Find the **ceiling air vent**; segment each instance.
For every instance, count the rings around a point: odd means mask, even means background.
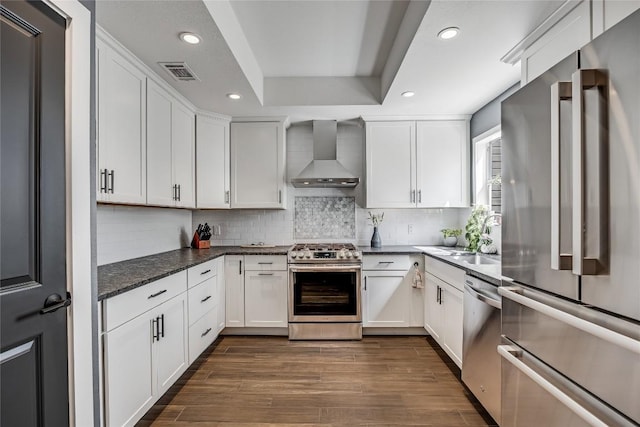
[[[175,80],[182,81],[194,81],[199,80],[195,74],[186,63],[182,62],[159,62],[158,64],[164,68]]]

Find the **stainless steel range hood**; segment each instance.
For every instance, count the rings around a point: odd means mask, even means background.
[[[360,180],[346,169],[337,159],[337,122],[333,120],[315,120],[313,123],[313,161],[307,165],[296,178],[291,179],[293,186],[299,188],[353,188],[357,186]]]

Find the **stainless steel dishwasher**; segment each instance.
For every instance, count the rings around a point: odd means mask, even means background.
[[[463,381],[498,424],[501,424],[501,358],[496,349],[500,345],[501,325],[501,297],[497,291],[497,286],[467,275],[465,279],[463,328],[463,356],[462,377]]]

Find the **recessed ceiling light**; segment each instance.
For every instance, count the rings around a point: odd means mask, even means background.
[[[196,45],[194,44],[199,44],[201,41],[201,37],[198,35],[194,33],[187,32],[183,32],[179,34],[179,38],[186,43]]]
[[[234,100],[238,100],[241,99],[242,96],[240,94],[234,93],[228,93],[226,96],[230,99]]]
[[[416,94],[412,91],[406,91],[402,93],[401,92],[401,96],[406,97],[404,98],[409,98],[414,96]]]
[[[442,30],[438,33],[438,37],[444,40],[452,39],[458,35],[460,31],[459,28],[455,27],[449,27]]]

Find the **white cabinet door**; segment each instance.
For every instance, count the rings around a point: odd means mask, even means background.
[[[463,328],[463,292],[449,285],[442,286],[441,296],[441,300],[444,316],[443,347],[460,368],[462,364]]]
[[[245,304],[243,256],[233,255],[227,255],[225,258],[225,288],[226,310],[226,327],[245,327]]]
[[[467,120],[453,120],[449,121],[418,121],[416,125],[417,191],[417,207],[464,207],[469,206],[469,162],[468,158],[469,146],[469,125]]]
[[[572,53],[591,41],[591,2],[587,0],[581,0],[577,6],[568,13],[548,31],[541,36],[522,53],[521,60],[522,77],[520,82],[524,85],[532,80]]]
[[[153,346],[153,355],[156,377],[156,399],[167,391],[170,386],[178,379],[188,366],[187,328],[186,293],[182,294],[164,303],[154,310],[154,318],[158,318],[156,329],[156,336],[158,337]]]
[[[226,322],[226,302],[225,297],[226,293],[225,286],[225,257],[221,257],[216,259],[217,265],[217,281],[218,299],[217,322],[217,327],[216,334],[218,334],[225,328]]]
[[[363,287],[363,327],[409,327],[411,322],[411,284],[406,271],[365,271]]]
[[[128,61],[102,42],[98,41],[99,56],[98,63],[98,120],[99,161],[98,200],[121,203],[146,204],[146,79],[145,74]]]
[[[393,122],[366,122],[366,202],[368,208],[401,208],[412,207],[416,206],[415,141],[415,121],[397,121]]]
[[[104,335],[104,356],[105,413],[107,426],[133,426],[154,403],[152,351],[152,315],[147,313],[137,317],[110,331]]]
[[[201,354],[216,338],[218,334],[215,328],[218,312],[217,307],[214,307],[193,324],[189,328],[189,364],[193,364],[195,361]]]
[[[197,208],[230,208],[230,156],[229,125],[228,121],[203,115],[197,115],[196,120],[196,192]]]
[[[174,182],[172,172],[172,109],[173,97],[163,89],[151,80],[147,80],[147,205],[174,206],[175,202]]]
[[[604,32],[640,8],[640,0],[604,0],[603,4]],[[598,34],[594,34],[595,38]]]
[[[284,128],[283,124],[279,122],[255,122],[251,123],[231,123],[231,208],[285,208],[284,181],[284,163],[285,159]]]
[[[195,207],[195,116],[193,112],[177,101],[174,100],[172,108],[172,153],[174,184],[177,185],[177,197],[176,206],[191,208]]]
[[[424,303],[424,326],[427,331],[435,340],[439,342],[441,341],[442,327],[442,310],[440,304],[440,289],[434,277],[429,274],[425,274]]]
[[[250,327],[287,327],[288,323],[287,314],[287,282],[288,276],[286,271],[247,271],[245,274],[245,326]]]

